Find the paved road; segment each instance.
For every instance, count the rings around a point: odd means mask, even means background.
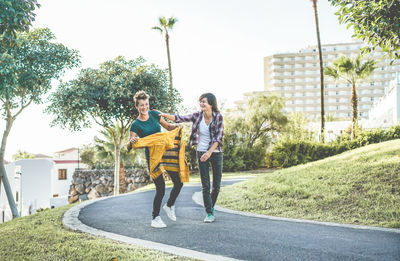
[[[161,216],[168,226],[164,229],[155,229],[150,227],[153,197],[155,192],[151,191],[130,194],[122,197],[112,198],[96,202],[83,208],[79,215],[79,219],[86,225],[106,231],[126,236],[175,246],[211,254],[218,255],[244,260],[374,260],[400,261],[400,233],[339,227],[248,217],[216,211],[216,222],[209,224],[202,223],[205,213],[203,208],[192,201],[193,193],[201,190],[200,185],[197,186],[184,186],[176,203],[177,222],[170,221],[162,211]],[[164,202],[169,194],[168,188]],[[223,186],[230,183],[223,182]]]

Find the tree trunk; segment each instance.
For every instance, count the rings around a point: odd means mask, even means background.
[[[317,35],[318,49],[319,54],[320,70],[320,80],[321,86],[320,90],[321,94],[320,93],[321,99],[321,142],[324,143],[325,139],[325,127],[324,98],[324,73],[323,66],[322,53],[320,40],[319,23],[317,9],[317,0],[312,0],[314,9],[316,28]]]
[[[0,189],[1,187],[1,181],[3,181],[3,183],[8,200],[9,204],[12,214],[13,218],[19,217],[18,211],[16,207],[15,201],[13,195],[7,175],[5,168],[4,161],[4,157],[7,139],[11,129],[13,123],[13,119],[10,114],[8,116],[6,126],[6,128],[3,134],[1,146],[0,151]]]
[[[115,162],[114,167],[115,165],[114,172],[114,195],[118,195],[119,193],[120,186],[119,184],[120,178],[119,180],[120,164],[120,145],[118,144],[119,145],[115,145]]]
[[[351,139],[353,140],[355,137],[355,133],[357,129],[358,121],[358,101],[356,91],[356,87],[354,82],[352,85],[351,103],[353,112],[352,113],[352,124]]]
[[[126,193],[127,190],[125,176],[125,170],[124,165],[122,161],[120,161],[120,171],[119,178],[120,188],[119,192],[122,193]]]
[[[167,49],[168,63],[169,72],[170,82],[170,93],[172,94],[173,87],[172,78],[171,60],[170,58],[169,41],[169,36],[167,32],[166,35],[166,45]]]

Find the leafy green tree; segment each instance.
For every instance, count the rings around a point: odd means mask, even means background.
[[[175,111],[177,104],[181,102],[180,94],[173,88],[171,96],[170,93],[166,71],[160,69],[153,64],[149,65],[145,64],[145,60],[140,57],[134,60],[127,60],[120,56],[115,59],[100,64],[99,69],[86,68],[81,70],[77,78],[65,83],[60,84],[57,90],[49,97],[50,105],[46,108],[46,112],[55,115],[52,124],[60,125],[76,131],[89,127],[94,123],[105,129],[110,136],[111,134],[114,145],[114,194],[118,194],[119,190],[119,174],[121,150],[124,145],[124,140],[128,133],[133,120],[138,116],[138,112],[134,106],[133,99],[136,92],[140,90],[146,91],[150,96],[150,103],[152,108],[156,108],[162,111]],[[116,125],[120,127],[120,131],[114,130]]]
[[[84,145],[82,149],[80,154],[81,162],[86,165],[91,169],[95,169],[96,165],[95,153],[95,149],[93,145],[89,144],[85,145]]]
[[[159,25],[154,27],[152,27],[152,29],[160,31],[161,34],[165,33],[166,46],[167,50],[168,66],[169,70],[170,86],[170,87],[171,92],[173,88],[172,77],[172,71],[170,54],[169,43],[169,31],[167,30],[172,30],[175,24],[178,20],[177,18],[172,17],[168,18],[168,21],[165,17],[161,16],[163,17],[159,17]]]
[[[359,55],[353,59],[348,57],[342,56],[338,59],[334,61],[332,66],[325,68],[325,75],[332,77],[336,80],[342,80],[350,84],[352,89],[351,94],[352,118],[352,139],[354,139],[355,134],[358,124],[358,99],[356,90],[356,86],[358,82],[363,80],[369,77],[376,68],[376,61],[370,58],[363,62],[361,55]]]
[[[340,23],[344,23],[348,24],[348,27],[353,27],[354,31],[353,37],[366,41],[370,46],[364,47],[362,50],[364,54],[372,51],[379,47],[392,59],[392,62],[400,58],[400,2],[397,0],[359,0],[355,1],[351,0],[329,0],[332,6],[339,7],[339,10],[334,14],[338,15]]]
[[[285,141],[289,140],[298,141],[315,141],[316,139],[316,133],[309,129],[308,130],[308,125],[311,121],[306,118],[305,118],[304,114],[298,113],[292,113],[289,117],[287,123],[282,130],[281,135],[279,138],[279,141]]]
[[[35,155],[30,153],[26,151],[24,151],[18,150],[17,153],[12,156],[13,161],[16,161],[20,159],[30,159],[35,158]]]
[[[321,107],[321,142],[324,143],[325,141],[325,121],[324,100],[324,81],[323,62],[321,44],[320,38],[319,23],[317,8],[317,0],[311,0],[313,4],[314,13],[315,19],[316,29],[318,48],[319,55],[320,71],[320,80],[321,88],[320,86]]]
[[[225,119],[224,150],[224,170],[239,170],[256,168],[262,165],[265,158],[267,148],[273,138],[282,131],[287,122],[287,118],[283,112],[284,102],[280,97],[261,94],[249,99],[248,103],[239,107],[236,113],[228,115]]]
[[[36,7],[41,7],[36,0],[0,0],[0,37],[2,44],[11,45],[16,39],[16,35],[17,31],[27,31],[31,24],[35,19],[35,15],[34,11]]]
[[[55,37],[49,29],[36,29],[28,33],[18,33],[17,36],[18,45],[0,45],[1,53],[8,53],[0,58],[0,108],[2,117],[6,122],[5,129],[3,133],[0,151],[0,162],[1,166],[0,173],[0,184],[3,177],[4,185],[14,217],[18,216],[16,209],[14,211],[12,205],[13,198],[4,167],[4,156],[7,140],[14,122],[20,113],[32,103],[38,104],[42,102],[42,96],[48,92],[51,88],[51,80],[59,78],[65,70],[75,67],[79,64],[79,57],[77,51],[69,49],[62,44],[54,42]]]

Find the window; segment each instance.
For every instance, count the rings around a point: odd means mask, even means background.
[[[59,169],[58,172],[58,179],[61,180],[66,180],[67,178],[67,170],[65,169]]]

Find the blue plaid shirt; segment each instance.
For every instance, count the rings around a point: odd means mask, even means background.
[[[209,148],[216,142],[218,142],[218,146],[217,149],[222,152],[222,143],[224,131],[223,119],[222,115],[218,112],[213,112],[212,120],[209,126],[210,135],[210,139]],[[197,145],[199,140],[199,125],[203,117],[203,112],[199,111],[189,115],[181,116],[175,113],[175,119],[177,123],[186,122],[193,122],[192,130],[189,141],[188,145],[190,146]]]

